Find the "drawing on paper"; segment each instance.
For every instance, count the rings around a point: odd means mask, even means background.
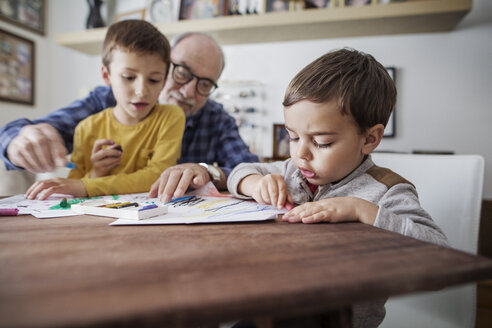
[[[165,204],[161,202],[156,198],[149,198],[147,193],[92,197],[93,198],[74,198],[70,196],[56,194],[52,195],[46,200],[27,200],[22,194],[0,200],[0,208],[19,208],[19,215],[30,214],[38,218],[50,218],[80,215],[80,213],[70,208],[64,208],[60,204],[65,197],[68,204],[83,204],[83,201],[97,199],[103,201],[131,202],[145,204],[168,205],[168,213],[164,215],[138,220],[119,219],[109,225],[159,224],[180,224],[226,222],[262,221],[276,218],[278,214],[285,213],[285,210],[279,210],[272,206],[259,204],[253,201],[238,199],[219,193],[213,184],[209,183],[201,188],[185,196]]]

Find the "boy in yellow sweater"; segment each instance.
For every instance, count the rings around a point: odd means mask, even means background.
[[[45,199],[53,193],[69,194],[78,197],[142,192],[146,192],[165,169],[176,164],[180,154],[182,137],[184,131],[185,117],[183,112],[178,106],[157,104],[159,95],[164,86],[170,65],[170,46],[165,36],[149,23],[141,20],[125,20],[109,26],[103,46],[103,55],[102,76],[106,84],[111,86],[116,99],[116,106],[91,116],[80,122],[75,129],[74,144],[71,160],[77,167],[69,172],[68,178],[58,178],[39,181],[33,184],[26,193],[27,199]]]

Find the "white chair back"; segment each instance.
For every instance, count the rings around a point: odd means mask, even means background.
[[[479,227],[484,175],[484,159],[477,155],[427,155],[384,153],[373,153],[372,157],[375,164],[382,167],[387,167],[413,183],[416,187],[422,207],[428,211],[434,220],[443,230],[447,236],[452,247],[470,253],[477,254]],[[428,292],[407,296],[390,298],[386,305],[387,315],[380,327],[398,327],[430,327],[434,328],[445,327],[474,327],[476,311],[476,283],[463,286],[450,288],[435,292]]]

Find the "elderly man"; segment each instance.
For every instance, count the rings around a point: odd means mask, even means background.
[[[211,37],[201,33],[192,32],[181,35],[174,40],[171,55],[171,68],[160,99],[162,103],[168,103],[180,106],[186,114],[186,125],[183,137],[181,157],[178,165],[166,169],[152,187],[149,194],[152,198],[158,196],[167,203],[172,197],[181,197],[189,187],[198,188],[211,180],[220,189],[225,189],[227,176],[234,166],[242,162],[251,162],[258,161],[258,157],[251,153],[239,135],[234,119],[225,112],[222,105],[210,100],[209,96],[217,87],[217,81],[224,67],[224,57],[221,48]],[[81,120],[104,109],[115,105],[115,100],[110,87],[97,87],[88,97],[36,120],[19,119],[8,124],[0,130],[0,155],[8,169],[25,169],[35,173],[54,171],[55,166],[65,166],[67,153],[71,151],[74,128]],[[218,168],[211,164],[217,162]]]

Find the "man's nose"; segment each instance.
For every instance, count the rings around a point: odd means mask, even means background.
[[[180,89],[181,92],[185,98],[190,98],[194,97],[196,89],[196,86],[197,80],[194,76],[193,79],[187,83],[183,85]]]

